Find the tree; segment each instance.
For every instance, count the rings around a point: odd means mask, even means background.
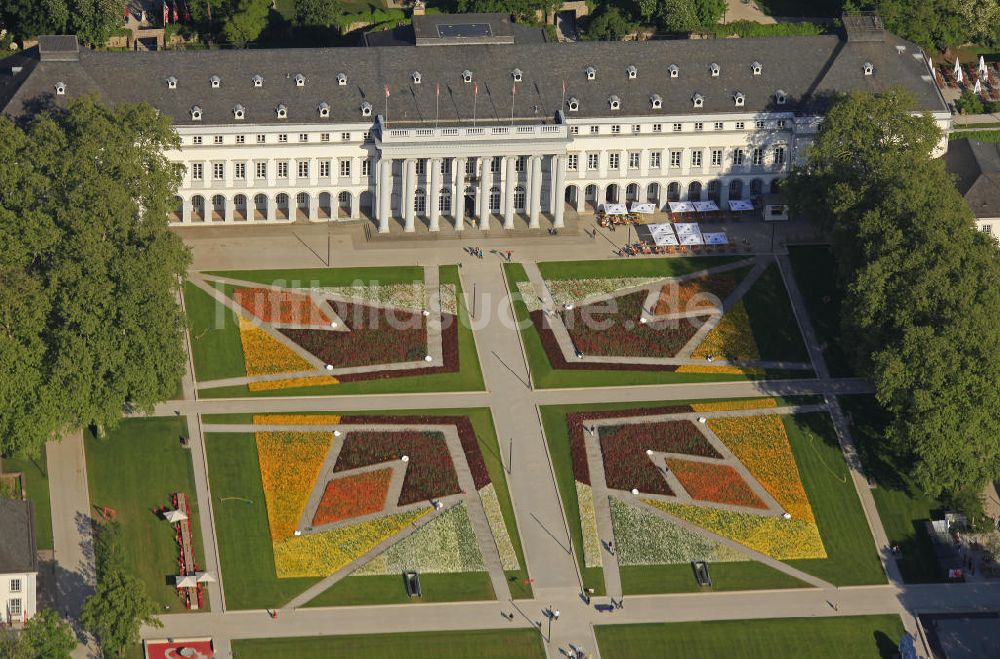
[[[955,0],[880,0],[876,2],[870,0],[858,8],[876,9],[888,30],[902,37],[913,41],[928,51],[941,51],[958,46],[968,40],[970,25],[963,16]]]
[[[334,0],[296,0],[296,20],[300,26],[314,26],[331,27],[343,13],[343,6]]]
[[[725,0],[693,0],[693,7],[700,26],[706,26],[718,23],[725,13],[727,5]]]
[[[72,629],[68,623],[60,618],[56,612],[50,609],[40,609],[26,624],[18,640],[15,653],[11,655],[17,659],[33,659],[37,658],[54,659],[68,659],[78,643]]]
[[[583,34],[583,39],[590,40],[619,41],[627,34],[635,30],[635,26],[616,6],[606,5],[600,13],[593,17]]]
[[[1000,45],[1000,0],[958,0],[958,11],[969,32],[968,39],[974,43],[987,46],[995,46]]]
[[[640,17],[647,22],[653,19],[657,14],[660,8],[660,0],[636,0],[636,7],[638,10]]]
[[[270,0],[236,0],[233,4],[233,10],[224,21],[222,31],[224,38],[231,44],[241,48],[256,40],[267,25],[270,8]]]
[[[61,34],[65,32],[70,12],[66,0],[5,0],[0,5],[0,23],[4,24],[20,39],[33,38],[43,34]]]
[[[956,106],[962,114],[981,114],[985,110],[984,105],[977,97],[972,90],[966,88],[962,93],[960,97],[956,102]]]
[[[700,25],[692,0],[664,0],[660,7],[660,24],[666,31],[676,33],[687,33],[696,29]]]
[[[97,46],[103,46],[121,24],[125,6],[125,0],[69,0],[69,14],[68,27],[69,31],[76,34],[82,43]]]
[[[24,128],[0,117],[0,176],[0,306],[0,438],[0,454],[39,454],[42,443],[65,429],[91,425],[114,427],[125,409],[150,411],[156,403],[172,396],[184,369],[183,318],[176,301],[189,259],[188,251],[167,225],[166,213],[173,207],[181,172],[163,156],[165,149],[178,147],[178,139],[168,120],[148,105],[118,105],[111,109],[87,98],[73,101],[66,111],[44,111]]]

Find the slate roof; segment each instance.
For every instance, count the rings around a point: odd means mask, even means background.
[[[33,509],[31,501],[0,499],[0,574],[31,572],[38,572],[34,530],[34,522]]]
[[[1000,144],[963,139],[951,141],[945,157],[946,168],[956,176],[956,185],[977,218],[1000,218]]]
[[[918,110],[943,111],[948,110],[929,75],[919,47],[886,33],[882,42],[850,42],[834,35],[753,39],[680,40],[631,42],[531,43],[508,45],[470,45],[303,49],[134,52],[80,51],[80,62],[34,61],[30,75],[19,83],[3,80],[10,73],[6,59],[0,72],[0,107],[13,117],[31,113],[40,101],[63,105],[69,97],[96,91],[108,102],[149,102],[180,124],[280,123],[274,109],[280,104],[288,106],[288,123],[333,124],[364,121],[359,108],[366,99],[378,114],[385,112],[384,85],[390,85],[389,123],[432,123],[435,119],[436,86],[440,84],[440,119],[442,123],[472,120],[475,84],[461,81],[462,70],[471,70],[480,90],[475,109],[480,122],[510,120],[513,68],[524,72],[514,100],[514,115],[521,119],[551,120],[562,106],[562,84],[566,84],[566,98],[579,98],[579,111],[566,113],[569,120],[617,116],[695,115],[773,110],[806,113],[819,112],[832,94],[857,89],[880,91],[899,84],[912,92]],[[232,109],[238,103],[247,110],[244,122],[234,121]],[[788,95],[788,104],[776,107],[773,96],[779,88]],[[193,122],[189,112],[195,104],[203,109],[202,122]],[[654,93],[663,97],[663,108],[653,111],[649,100]],[[321,101],[330,104],[330,118],[320,118],[317,108]],[[732,96],[738,91],[745,93],[745,108],[736,108]],[[619,96],[622,109],[609,111],[608,97]],[[67,82],[67,96],[55,96],[55,84]],[[212,89],[208,79],[215,74],[223,80],[220,89]],[[596,80],[588,81],[584,72],[589,65],[597,68]],[[256,73],[264,77],[263,88],[254,88],[251,80]],[[704,107],[693,108],[692,95],[704,95]],[[638,67],[637,79],[629,80],[625,69],[631,65]],[[307,78],[304,87],[295,87],[294,76],[300,72]],[[347,86],[338,86],[336,78],[341,71],[349,77]],[[169,90],[165,80],[171,75],[178,79],[177,89]],[[668,68],[672,63],[679,68],[679,78],[670,78]],[[863,75],[865,61],[875,66],[873,76]],[[751,63],[761,62],[762,75],[752,75]],[[709,75],[712,62],[721,66],[719,77]],[[422,84],[413,84],[412,72],[422,73]]]

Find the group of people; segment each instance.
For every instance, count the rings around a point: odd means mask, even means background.
[[[731,253],[736,253],[740,248],[736,245],[708,245],[680,246],[660,246],[645,242],[639,242],[634,244],[627,245],[618,251],[618,256],[626,256],[672,254],[685,254],[689,252],[694,254]],[[749,250],[749,246],[744,245],[744,249]]]

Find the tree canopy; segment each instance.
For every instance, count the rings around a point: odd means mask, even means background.
[[[0,5],[0,23],[6,24],[18,38],[33,38],[43,34],[76,34],[84,44],[102,46],[121,24],[126,0],[5,0]]]
[[[68,623],[60,618],[56,612],[50,609],[39,609],[26,624],[20,634],[13,632],[0,632],[0,655],[8,659],[68,659],[78,643],[72,629]]]
[[[44,111],[24,128],[0,117],[0,249],[0,454],[38,454],[42,443],[60,431],[87,425],[114,426],[126,408],[145,411],[174,394],[184,370],[183,317],[176,301],[189,258],[187,249],[167,227],[167,211],[172,209],[181,172],[164,158],[164,150],[179,144],[168,119],[146,105],[118,105],[111,109],[87,98],[73,101],[66,111]]]
[[[892,417],[883,439],[897,466],[917,488],[935,496],[943,492],[956,497],[981,490],[984,481],[1000,476],[1000,331],[1000,289],[995,284],[1000,274],[996,241],[974,229],[974,217],[940,160],[931,157],[941,135],[930,116],[911,115],[912,100],[898,89],[881,95],[854,92],[833,105],[808,153],[808,164],[794,173],[788,187],[794,209],[821,218],[832,231],[838,267],[837,279],[845,294],[842,316],[844,346],[859,372],[873,380],[878,401]]]

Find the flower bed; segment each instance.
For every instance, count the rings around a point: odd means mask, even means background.
[[[736,469],[728,465],[678,459],[669,457],[666,461],[671,470],[691,497],[696,500],[766,509],[766,504],[755,494]]]
[[[474,428],[468,417],[463,416],[385,415],[381,416],[377,415],[364,416],[360,415],[343,415],[340,421],[344,424],[362,425],[367,424],[424,425],[455,425],[476,489],[480,489],[491,482],[488,470],[486,466]]]
[[[814,515],[799,473],[782,419],[776,415],[749,416],[716,418],[708,420],[708,426],[746,467],[776,501],[795,519],[814,521]]]
[[[698,309],[713,310],[721,308],[721,303],[735,290],[746,275],[745,269],[737,272],[730,271],[719,273],[713,273],[700,277],[679,282],[668,282],[662,287],[655,308],[656,315],[685,312]]]
[[[751,361],[760,359],[759,349],[753,335],[747,311],[742,301],[737,301],[721,319],[718,325],[709,332],[695,350],[691,356],[696,359],[702,359],[711,356],[728,360]]]
[[[736,562],[749,560],[744,554],[657,516],[648,511],[611,496],[609,500],[616,546],[616,552],[619,565],[685,564],[692,561],[705,560],[713,562]]]
[[[363,303],[405,309],[418,312],[426,308],[428,291],[423,281],[404,284],[384,284],[370,283],[366,285],[314,288],[313,291],[322,294],[327,294],[359,301]]]
[[[465,504],[461,503],[449,509],[414,533],[402,539],[356,571],[353,575],[398,575],[407,570],[413,570],[424,573],[484,572],[486,568]]]
[[[336,425],[340,423],[341,416],[333,414],[311,414],[305,415],[283,414],[266,414],[262,415],[253,415],[253,425]]]
[[[252,382],[248,383],[248,390],[252,392],[261,391],[265,391],[312,386],[333,385],[340,383],[337,378],[332,376],[320,375],[321,376],[289,378],[274,380],[265,380]]]
[[[428,507],[404,513],[387,516],[321,533],[287,537],[273,542],[276,575],[280,578],[303,577],[326,577],[347,566],[382,543],[399,534],[432,510]]]
[[[777,401],[773,398],[761,398],[757,399],[746,399],[726,401],[717,401],[691,404],[692,410],[698,412],[725,411],[772,408],[777,407]]]
[[[443,434],[438,432],[401,431],[352,431],[347,434],[334,468],[337,472],[399,460],[405,455],[409,458],[398,505],[405,505],[461,492],[455,468]]]
[[[597,525],[592,486],[576,481],[576,489],[583,540],[584,562],[586,567],[602,567],[601,544]]]
[[[322,432],[257,432],[256,442],[263,489],[267,506],[268,519],[272,540],[279,540],[291,536],[297,527],[298,523],[333,439],[332,433]]]
[[[673,494],[660,469],[646,454],[647,450],[668,453],[683,453],[708,457],[720,457],[692,421],[684,420],[640,423],[600,428],[599,436],[607,485],[609,489],[628,490],[636,489],[644,493],[667,495]]]
[[[629,357],[674,357],[696,333],[702,321],[695,318],[686,318],[656,321],[643,324],[639,322],[647,294],[644,290],[614,298],[610,301],[578,307],[562,314],[563,321],[576,348],[586,355]]]
[[[392,469],[387,468],[331,480],[327,484],[313,518],[313,525],[318,526],[375,513],[384,509],[392,475]]]
[[[236,288],[232,298],[241,306],[264,322],[313,326],[328,326],[331,321],[328,314],[319,308],[308,294],[270,288]]]
[[[263,329],[255,325],[249,320],[240,315],[239,320],[240,334],[247,376],[268,375],[282,373],[292,373],[313,370],[314,366],[305,359],[283,344]]]
[[[310,329],[280,329],[283,334],[325,363],[341,368],[423,360],[427,353],[427,334],[426,319],[422,314],[344,302],[337,302],[332,305],[350,331],[341,331]]]
[[[618,277],[614,278],[591,278],[556,280],[544,280],[545,285],[555,305],[560,306],[567,304],[574,304],[582,300],[602,295],[610,295],[625,290],[648,286],[663,279],[663,277]]]
[[[407,377],[455,372],[460,371],[458,325],[458,317],[453,315],[443,314],[441,335],[443,364],[439,366],[424,367],[402,370],[376,370],[339,375],[340,382],[352,382],[377,379]]]
[[[494,539],[496,543],[502,566],[504,570],[517,570],[521,568],[509,533],[506,526],[498,497],[494,485],[491,483],[478,491]]]

